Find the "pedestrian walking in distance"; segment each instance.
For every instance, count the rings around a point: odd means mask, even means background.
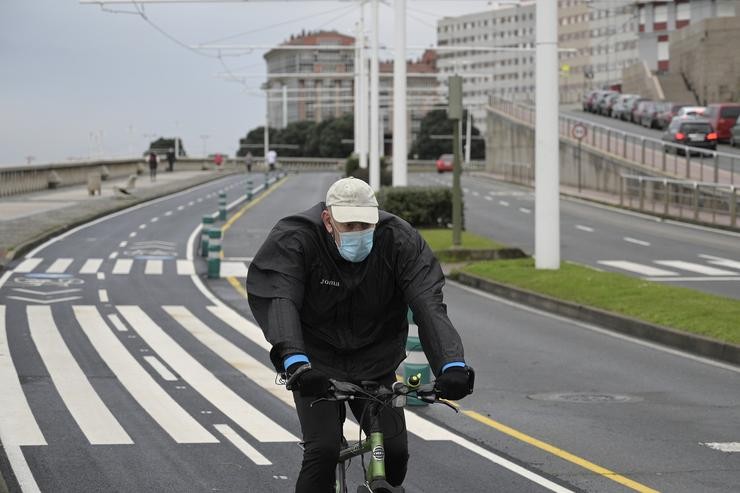
[[[150,180],[154,181],[156,180],[158,161],[158,156],[154,152],[150,152],[148,157],[148,161],[150,173]]]
[[[174,168],[174,164],[176,160],[176,155],[174,149],[170,148],[167,153],[166,157],[168,164],[168,172],[173,172]]]
[[[252,153],[248,151],[245,157],[245,162],[247,173],[251,173],[253,161],[253,157]]]

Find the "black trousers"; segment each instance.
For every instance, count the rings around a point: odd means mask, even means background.
[[[326,493],[332,491],[342,435],[342,423],[346,413],[345,403],[329,402],[321,402],[310,406],[316,397],[302,397],[298,392],[294,392],[294,398],[305,444],[302,465],[296,486],[296,493]],[[408,443],[403,408],[383,408],[380,417],[381,425],[384,436],[385,462],[387,481],[394,486],[401,485],[406,475],[408,456]],[[364,400],[349,401],[349,405],[358,423],[367,404]],[[389,387],[395,380],[394,374],[380,380],[381,384]],[[369,417],[366,413],[362,426],[365,433],[369,424]],[[356,437],[346,437],[350,442]]]

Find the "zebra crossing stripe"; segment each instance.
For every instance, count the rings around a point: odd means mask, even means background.
[[[133,263],[133,259],[117,259],[111,274],[129,274]]]
[[[61,258],[56,260],[55,260],[51,266],[47,268],[46,273],[64,273],[71,263],[72,263],[73,259],[67,258]]]
[[[715,276],[729,276],[736,275],[738,272],[729,271],[690,262],[665,260],[657,260],[655,263],[675,268],[706,275]]]
[[[91,259],[87,259],[84,264],[82,268],[80,269],[79,274],[97,274],[100,267],[102,265],[103,259],[97,258],[93,258]]]
[[[29,273],[33,271],[43,260],[42,258],[30,258],[22,261],[14,270],[17,273]]]
[[[0,304],[0,440],[6,450],[20,446],[35,446],[46,445],[47,443],[32,413],[20,383],[18,375],[11,357],[7,339],[5,306]]]
[[[253,447],[248,442],[229,426],[225,424],[216,424],[215,427],[220,433],[240,451],[257,465],[269,465],[273,464],[269,460]]]
[[[133,442],[115,417],[102,401],[77,363],[60,334],[52,316],[51,308],[47,306],[27,306],[27,316],[31,336],[47,369],[57,391],[82,432],[92,445],[132,444]]]
[[[251,435],[262,442],[296,442],[298,438],[267,417],[224,384],[179,345],[168,335],[138,306],[117,306],[119,311],[128,323],[163,360],[171,368],[186,382],[212,404]]]
[[[266,366],[216,332],[207,324],[197,318],[184,306],[163,306],[163,309],[203,344],[255,383],[290,407],[294,407],[293,395],[282,387],[275,384],[275,373],[273,369]],[[345,420],[344,427],[345,437],[357,436],[360,428],[350,420]],[[228,316],[231,322],[242,327],[253,324],[233,313]],[[215,307],[208,307],[213,314],[219,309]],[[264,337],[259,329],[255,327],[264,342]],[[223,316],[226,311],[219,311]]]
[[[141,366],[110,329],[95,306],[74,306],[73,310],[76,318],[82,329],[100,356],[115,375],[121,384],[147,413],[169,434],[176,443],[219,443],[218,439],[202,426],[159,386],[146,370]]]
[[[194,262],[187,260],[179,259],[176,261],[177,271],[177,275],[191,275],[195,274]]]
[[[265,338],[264,334],[260,328],[239,315],[232,309],[226,306],[211,306],[207,308],[211,313],[220,319],[239,333],[268,352],[271,350],[271,346]]]
[[[247,276],[248,270],[246,266],[243,262],[234,262],[222,261],[220,267],[220,273],[221,277],[237,277],[246,278]]]
[[[700,254],[699,257],[703,258],[708,259],[708,263],[721,266],[740,270],[740,261],[737,261],[709,255]]]
[[[163,272],[163,260],[147,260],[145,267],[145,274],[152,275],[161,275]]]

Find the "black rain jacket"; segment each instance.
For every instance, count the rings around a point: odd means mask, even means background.
[[[249,303],[253,314],[272,346],[270,358],[277,371],[283,371],[282,360],[290,353],[306,353],[313,366],[334,378],[346,380],[376,379],[395,370],[405,357],[405,343],[408,331],[407,310],[412,309],[422,345],[435,376],[448,362],[464,360],[462,342],[447,315],[442,293],[445,280],[438,261],[419,233],[409,223],[382,210],[375,231],[372,251],[363,262],[350,263],[340,256],[333,238],[326,230],[321,219],[324,204],[320,203],[306,211],[280,220],[273,229],[250,265],[246,282]]]

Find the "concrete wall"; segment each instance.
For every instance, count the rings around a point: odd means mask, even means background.
[[[639,94],[649,99],[658,100],[664,99],[659,83],[648,67],[646,62],[642,61],[626,68],[623,72],[623,81],[622,92],[626,94]]]
[[[498,112],[488,110],[487,150],[486,155],[486,171],[503,176],[512,181],[531,184],[534,178],[535,150],[535,133],[531,125],[507,117]],[[606,154],[583,144],[580,153],[580,169],[581,184],[584,189],[618,194],[620,190],[621,174],[641,175],[646,174],[645,168],[611,154]],[[576,140],[560,138],[560,184],[577,187],[579,182],[578,148]]]
[[[740,44],[740,16],[707,19],[672,33],[670,37],[671,71],[684,75],[698,96],[702,105],[717,102],[740,102],[740,52],[737,48]]]

